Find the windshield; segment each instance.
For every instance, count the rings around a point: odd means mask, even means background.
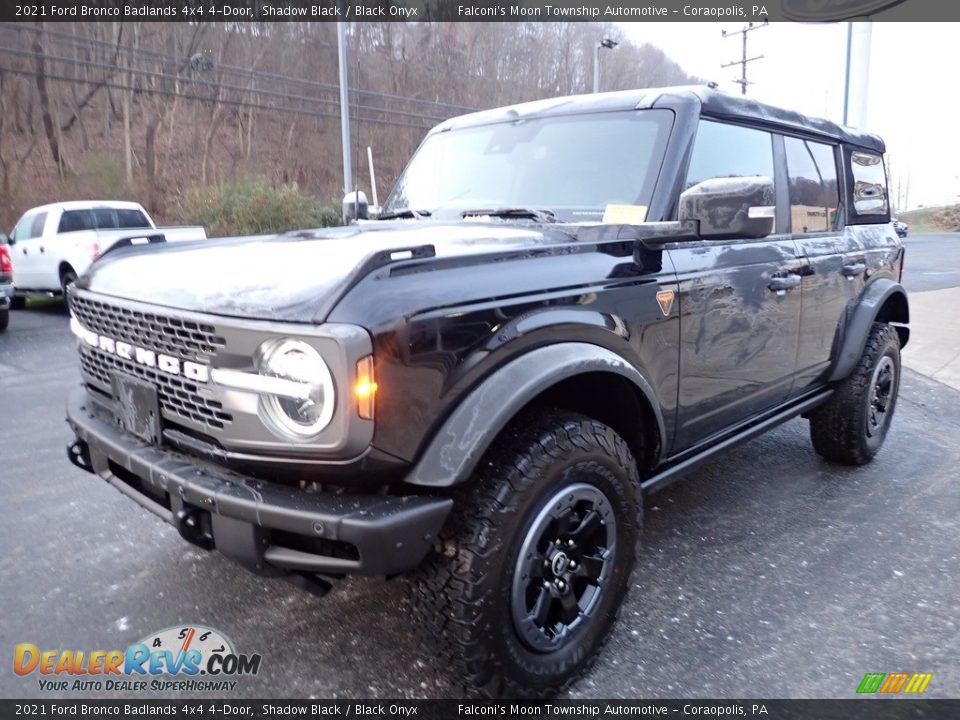
[[[412,159],[383,208],[383,215],[408,209],[442,215],[480,209],[525,208],[551,210],[561,222],[600,222],[609,206],[642,206],[644,216],[662,161],[673,114],[668,110],[626,111],[537,118],[443,131],[429,136]]]

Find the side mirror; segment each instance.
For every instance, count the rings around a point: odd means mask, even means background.
[[[757,176],[751,177],[713,178],[694,185],[680,195],[679,220],[698,221],[700,238],[712,240],[744,238],[757,239],[770,235],[774,231],[775,211],[775,194],[773,180],[767,177]]]
[[[356,220],[363,219],[368,219],[369,214],[367,196],[361,191],[357,190],[346,194],[343,199],[342,204],[342,221],[345,226]]]

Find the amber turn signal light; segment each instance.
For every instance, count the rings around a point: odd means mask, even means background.
[[[373,420],[374,416],[375,397],[377,389],[377,383],[375,382],[373,356],[366,356],[357,362],[356,369],[356,378],[354,386],[354,395],[357,405],[358,413],[361,418]]]

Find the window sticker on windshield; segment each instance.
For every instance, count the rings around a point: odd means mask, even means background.
[[[603,215],[602,222],[610,224],[638,224],[646,221],[647,210],[647,206],[641,205],[619,204],[607,204]]]

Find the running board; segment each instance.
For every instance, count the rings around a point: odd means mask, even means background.
[[[774,427],[823,404],[833,393],[832,388],[817,393],[729,436],[683,459],[677,461],[641,483],[641,490],[646,495],[660,490],[718,454],[766,432]]]

